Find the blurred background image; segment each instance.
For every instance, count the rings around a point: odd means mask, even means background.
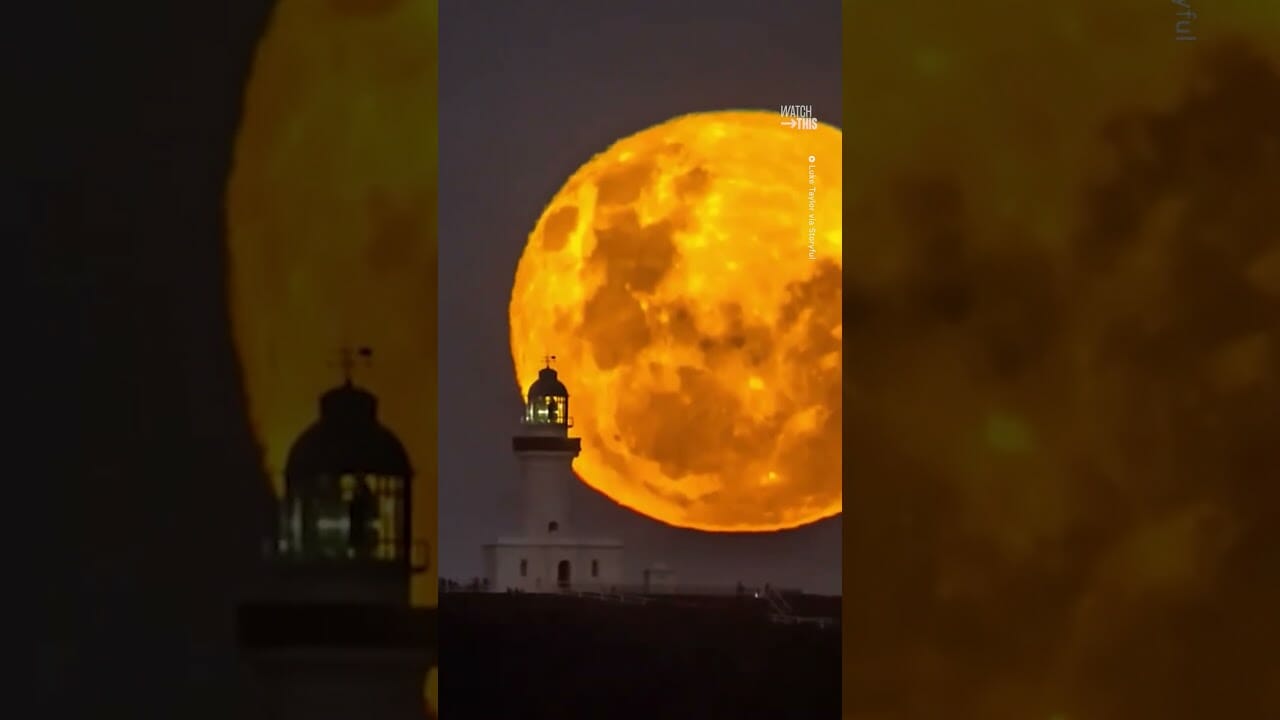
[[[1186,1],[1013,5],[991,2],[907,7],[844,3],[850,231],[845,272],[846,581],[845,716],[851,718],[1041,718],[1053,720],[1280,717],[1280,667],[1275,659],[1280,591],[1276,429],[1280,414],[1280,234],[1275,199],[1280,192],[1280,18],[1274,8],[1248,3]]]

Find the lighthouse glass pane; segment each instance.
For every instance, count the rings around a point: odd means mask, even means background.
[[[341,478],[340,487],[341,508],[333,522],[334,529],[341,532],[345,556],[352,558],[380,558],[384,556],[383,548],[386,543],[387,529],[384,522],[382,508],[385,479],[379,476],[347,474]]]
[[[404,479],[393,476],[378,476],[375,480],[375,492],[378,499],[378,513],[375,522],[379,537],[376,555],[379,559],[390,560],[399,559],[402,553],[402,521],[404,505]]]
[[[547,397],[533,398],[526,410],[526,418],[528,422],[539,424],[567,424],[568,419],[567,406],[567,397]]]
[[[563,424],[565,420],[565,411],[568,399],[561,397],[548,398],[547,408],[548,406],[548,421],[553,424]]]
[[[303,546],[303,501],[299,498],[293,498],[292,502],[288,503],[286,516],[283,525],[284,531],[282,539],[284,543],[282,550],[291,553],[297,553]]]
[[[330,558],[344,557],[348,555],[348,519],[341,478],[330,476],[319,476],[313,481],[302,499],[303,552],[308,555]]]
[[[347,539],[348,531],[348,518],[330,515],[322,515],[316,519],[316,534],[314,548],[319,556],[331,558],[341,557],[349,555]]]

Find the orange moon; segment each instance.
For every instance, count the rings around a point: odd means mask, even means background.
[[[801,526],[841,513],[842,133],[821,122],[815,130],[784,128],[775,112],[729,111],[685,115],[624,138],[583,165],[551,200],[530,235],[516,272],[509,311],[513,360],[520,387],[531,385],[547,354],[557,355],[556,367],[570,392],[569,410],[584,447],[574,466],[584,482],[623,505],[666,524],[709,531],[771,531]]]

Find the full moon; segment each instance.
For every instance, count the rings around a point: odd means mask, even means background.
[[[571,395],[569,411],[584,448],[574,467],[584,482],[624,506],[667,524],[707,531],[771,531],[801,526],[841,513],[842,131],[823,123],[810,131],[786,127],[772,111],[728,111],[684,115],[621,140],[583,165],[552,199],[531,233],[516,272],[510,306],[511,345],[517,381],[527,388],[550,354]]]

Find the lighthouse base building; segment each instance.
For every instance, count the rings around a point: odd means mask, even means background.
[[[623,547],[620,542],[606,539],[588,540],[537,538],[505,538],[484,547],[484,566],[491,590],[533,592],[615,592],[623,583],[622,563]]]

